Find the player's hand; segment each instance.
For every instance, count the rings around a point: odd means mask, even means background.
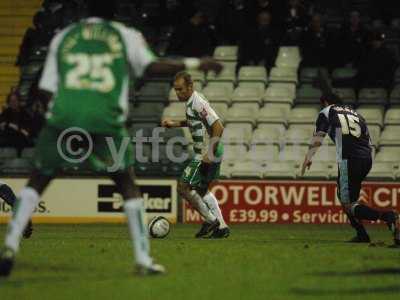
[[[306,158],[303,163],[301,172],[301,176],[302,176],[306,173],[305,172],[307,168],[309,170],[312,164],[312,161],[307,159],[308,158]]]
[[[217,75],[222,71],[223,67],[224,66],[215,60],[216,59],[210,58],[202,58],[200,62],[199,70],[204,71],[214,71]]]
[[[175,123],[175,122],[169,119],[163,119],[161,123],[162,127],[170,128],[174,127]]]

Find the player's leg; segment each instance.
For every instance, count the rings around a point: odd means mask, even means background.
[[[109,147],[104,136],[99,136],[94,137],[95,144],[94,151],[96,156],[96,160],[91,161],[92,164],[97,160],[97,166],[93,166],[99,170],[100,165],[108,166],[105,170],[110,178],[113,180],[124,200],[124,210],[128,220],[128,226],[133,246],[136,263],[137,272],[141,275],[161,274],[165,272],[165,268],[160,265],[154,264],[150,254],[150,246],[147,227],[145,220],[145,210],[144,201],[138,187],[134,181],[135,177],[133,168],[134,160],[134,154],[131,142],[128,144],[126,149],[119,158],[112,157]],[[113,136],[112,139],[115,144],[116,149],[120,149],[125,143],[128,137],[130,142],[129,134],[123,129],[121,132]]]
[[[133,245],[135,258],[136,262],[137,270],[140,275],[155,274],[165,273],[164,267],[160,265],[154,264],[152,259],[150,256],[150,246],[147,228],[144,215],[145,211],[144,202],[138,187],[134,182],[134,176],[133,169],[131,166],[128,170],[111,174],[110,177],[115,183],[124,200],[124,208],[128,221],[128,225]]]
[[[43,175],[36,171],[31,176],[27,185],[21,191],[14,207],[13,208],[13,215],[8,225],[8,228],[3,249],[0,255],[0,276],[8,276],[10,273],[14,264],[15,256],[19,249],[22,235],[29,227],[31,217],[37,205],[39,204],[40,196],[45,189],[53,177]]]
[[[355,161],[349,161],[349,180],[350,187],[349,194],[350,192],[351,205],[347,207],[347,211],[356,218],[360,220],[366,220],[375,221],[380,220],[386,223],[389,229],[393,232],[394,236],[395,243],[400,244],[398,221],[399,218],[397,213],[392,210],[378,210],[371,207],[366,203],[359,201],[359,196],[361,188],[361,184],[364,179],[367,175],[372,165],[372,161],[366,160],[359,160]]]
[[[196,238],[204,237],[211,233],[213,230],[219,226],[218,218],[214,215],[213,215],[210,209],[204,202],[202,198],[194,188],[188,183],[181,180],[178,183],[178,193],[180,197],[186,199],[191,205],[204,219],[204,221],[199,231],[195,235]]]
[[[347,216],[351,225],[356,231],[356,236],[349,240],[349,242],[356,243],[370,243],[370,238],[363,224],[352,215],[348,208],[350,204],[349,191],[347,161],[344,162],[339,163],[338,174],[337,187],[338,187],[337,191],[338,197]]]
[[[53,177],[62,159],[58,153],[56,143],[58,136],[58,131],[46,126],[42,131],[39,137],[35,151],[35,163],[36,169],[31,176],[26,186],[20,191],[18,199],[13,209],[13,216],[9,223],[5,241],[5,246],[1,254],[0,265],[0,276],[8,276],[12,269],[15,256],[19,249],[22,234],[28,223],[35,209],[39,202],[41,195]]]
[[[2,198],[9,206],[13,208],[17,202],[17,198],[14,193],[10,186],[2,182],[0,182],[0,198]],[[23,233],[23,237],[26,238],[30,238],[33,232],[33,226],[31,221],[30,219]]]
[[[192,160],[184,170],[183,174],[178,182],[178,193],[180,197],[186,199],[196,211],[198,211],[204,219],[204,221],[199,231],[195,235],[196,238],[204,237],[210,234],[213,230],[219,226],[218,219],[212,213],[210,209],[204,202],[202,198],[195,189],[195,188],[199,186],[201,182],[200,170],[202,162],[199,160]]]

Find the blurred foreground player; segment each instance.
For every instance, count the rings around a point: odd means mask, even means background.
[[[189,127],[194,143],[193,148],[195,155],[183,172],[178,184],[178,193],[190,203],[194,209],[196,209],[205,220],[200,230],[196,235],[197,238],[205,237],[218,238],[225,238],[229,236],[230,231],[223,218],[217,199],[209,189],[209,186],[213,181],[218,179],[223,152],[223,146],[220,141],[224,128],[220,119],[203,95],[194,90],[192,78],[188,73],[183,71],[175,75],[174,88],[179,100],[186,102],[186,120],[173,120],[167,119],[163,120],[162,125],[167,128],[180,127]],[[210,138],[208,148],[206,141],[206,130]]]
[[[0,182],[0,198],[4,200],[8,205],[14,209],[15,209],[15,206],[17,199],[13,191],[10,186],[3,182]],[[30,238],[33,232],[33,226],[31,221],[30,219],[23,233],[23,237],[26,238]]]
[[[173,74],[186,68],[220,71],[223,67],[211,59],[186,59],[182,61],[168,60],[158,61],[148,47],[140,32],[117,23],[106,20],[112,18],[114,11],[114,1],[100,0],[89,0],[90,13],[97,18],[89,18],[68,27],[55,36],[51,43],[40,84],[41,89],[52,94],[53,98],[47,118],[47,124],[41,133],[36,146],[35,169],[26,186],[19,195],[19,202],[10,222],[5,241],[5,246],[0,255],[0,276],[8,276],[14,264],[15,256],[18,251],[22,232],[39,201],[40,196],[65,162],[58,148],[59,137],[72,127],[79,128],[90,134],[89,141],[80,145],[78,150],[71,148],[71,140],[64,141],[60,146],[61,150],[69,149],[74,153],[92,148],[92,152],[88,159],[94,171],[108,171],[107,175],[114,181],[125,202],[124,207],[134,248],[137,271],[141,275],[165,273],[164,267],[153,263],[150,253],[147,228],[144,221],[144,203],[138,187],[134,183],[133,167],[134,162],[132,145],[124,143],[129,136],[125,127],[128,104],[129,69],[131,68],[135,76],[162,74]],[[108,144],[111,138],[116,149],[126,148],[115,163]]]
[[[370,238],[361,222],[362,220],[381,221],[385,222],[394,235],[394,246],[400,247],[400,226],[399,215],[394,211],[379,211],[368,206],[366,203],[359,201],[359,196],[362,182],[368,174],[372,166],[372,154],[371,143],[369,133],[365,119],[353,109],[347,106],[343,105],[341,100],[336,94],[328,94],[321,97],[321,103],[324,107],[319,114],[317,119],[315,132],[311,142],[310,148],[303,163],[301,174],[304,175],[306,168],[310,168],[313,156],[321,145],[327,133],[336,145],[336,149],[338,168],[338,196],[353,228],[356,230],[357,234],[350,242],[361,243],[366,243],[370,242]]]

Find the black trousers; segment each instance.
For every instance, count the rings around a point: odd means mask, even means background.
[[[349,204],[358,201],[360,194],[362,181],[365,179],[372,167],[372,160],[371,156],[366,158],[362,158],[342,160],[342,162],[338,163],[338,177],[337,181],[338,187],[338,197],[342,204]]]

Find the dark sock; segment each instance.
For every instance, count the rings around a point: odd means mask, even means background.
[[[396,222],[396,214],[392,211],[384,211],[386,212],[382,212],[379,218],[381,220],[387,223],[394,222]]]
[[[365,228],[362,223],[357,220],[356,219],[355,217],[349,214],[347,214],[349,221],[351,225],[356,231],[357,232],[357,236],[368,236],[368,233],[367,233]]]
[[[362,204],[358,204],[358,205],[354,207],[354,216],[358,219],[365,220],[369,220],[374,221],[378,220],[381,214],[380,213],[380,212],[374,209]]]
[[[10,187],[6,184],[2,184],[1,186],[0,184],[0,198],[1,198],[8,204],[12,207],[13,207],[15,202],[16,202],[16,197],[14,193]]]

